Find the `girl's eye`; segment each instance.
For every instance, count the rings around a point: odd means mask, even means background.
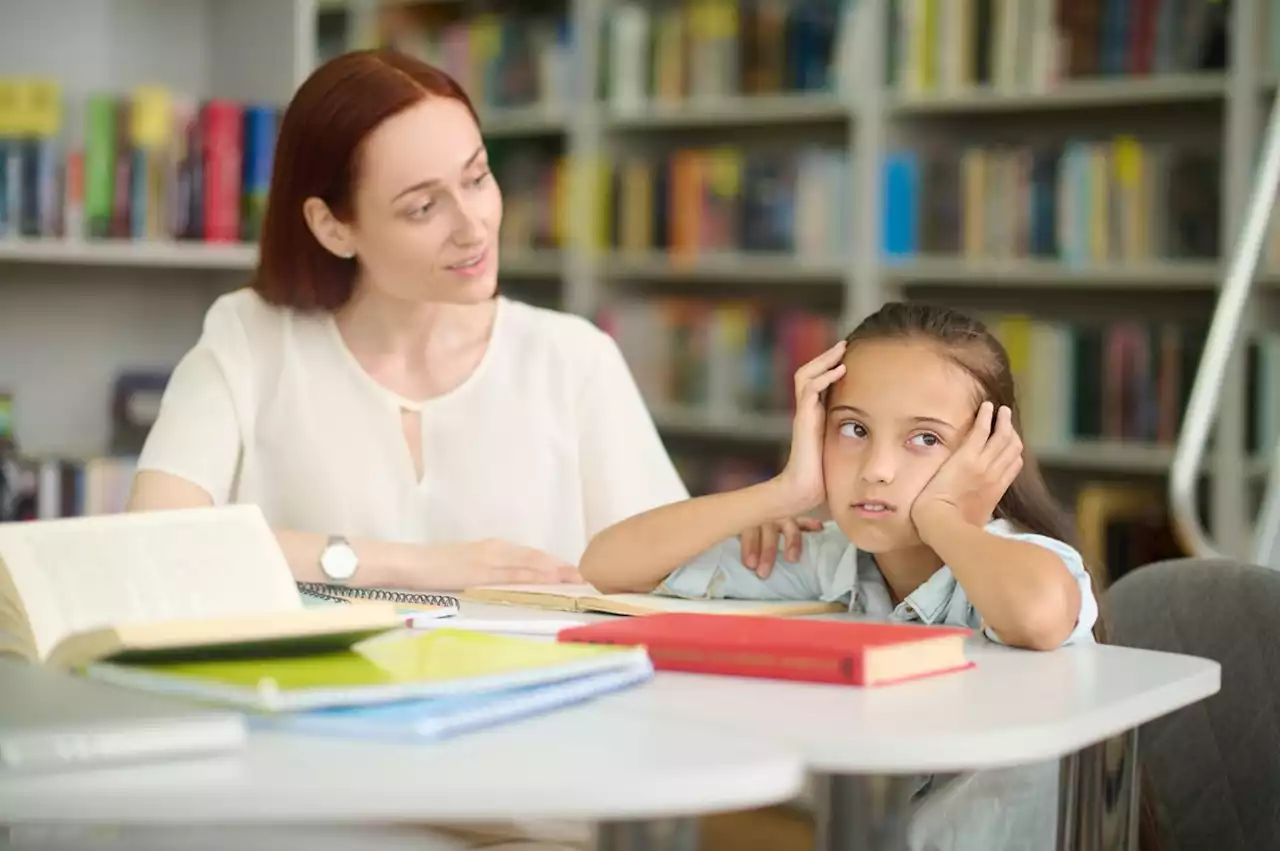
[[[475,178],[472,182],[472,185],[477,187],[483,184],[491,174],[491,171],[486,170]]]
[[[847,437],[864,438],[867,434],[866,430],[861,424],[854,422],[845,422],[840,425],[839,433],[843,436]]]
[[[940,444],[940,440],[936,435],[929,433],[922,433],[912,437],[911,440],[918,446],[933,447]]]

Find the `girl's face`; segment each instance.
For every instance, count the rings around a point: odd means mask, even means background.
[[[918,546],[920,541],[909,513],[916,498],[970,430],[980,395],[976,381],[963,369],[939,353],[933,344],[914,340],[859,342],[850,346],[845,358],[846,374],[829,391],[823,464],[828,507],[832,517],[855,546],[864,551],[876,553]]]
[[[473,303],[491,298],[496,290],[498,267],[498,237],[503,209],[501,193],[489,169],[488,156],[478,127],[463,103],[447,98],[430,97],[387,120],[366,139],[359,156],[352,236],[362,270],[361,281],[398,300]]]

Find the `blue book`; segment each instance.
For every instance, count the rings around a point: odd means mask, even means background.
[[[408,700],[364,706],[339,706],[301,712],[250,716],[250,723],[258,728],[322,735],[403,742],[421,742],[434,741],[570,706],[647,681],[654,675],[651,664],[633,664],[623,668],[549,683],[490,692],[437,698]]]

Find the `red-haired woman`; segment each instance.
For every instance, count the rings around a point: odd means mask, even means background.
[[[450,590],[475,584],[579,581],[575,564],[592,533],[635,513],[688,496],[612,338],[581,318],[527,305],[496,295],[502,203],[470,99],[447,74],[401,54],[369,51],[346,54],[322,66],[300,87],[282,119],[257,271],[252,286],[223,296],[210,308],[199,341],[177,366],[140,460],[129,506],[144,510],[250,502],[264,509],[297,580],[357,585]]]

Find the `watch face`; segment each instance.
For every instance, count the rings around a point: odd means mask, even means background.
[[[321,567],[330,578],[340,580],[348,579],[354,574],[357,563],[356,555],[352,548],[344,544],[335,544],[326,548],[321,559]]]

